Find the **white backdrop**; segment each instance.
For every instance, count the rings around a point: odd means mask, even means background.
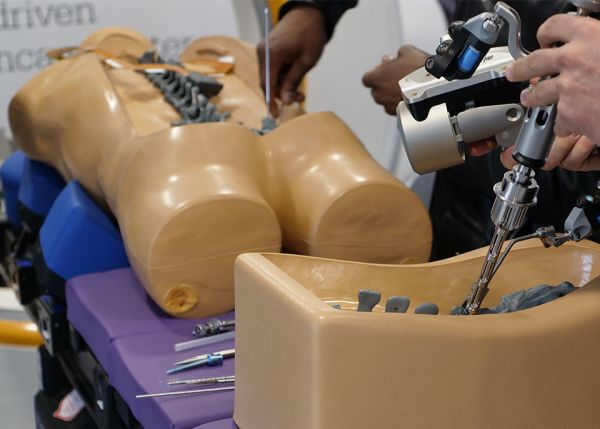
[[[0,145],[7,132],[7,106],[13,94],[42,67],[48,63],[43,52],[50,48],[76,45],[93,30],[102,27],[119,25],[131,27],[150,37],[164,57],[175,57],[191,39],[205,35],[223,34],[241,38],[253,43],[260,39],[256,4],[262,0],[0,0]],[[312,111],[332,110],[338,114],[354,131],[377,160],[410,186],[415,176],[398,146],[399,142],[395,119],[385,114],[382,108],[374,104],[368,90],[361,85],[361,76],[379,62],[383,54],[394,54],[403,43],[411,43],[427,51],[433,51],[446,25],[441,9],[436,0],[361,0],[358,7],[349,11],[342,19],[319,64],[309,75],[307,110]]]
[[[127,26],[136,29],[151,38],[164,57],[175,57],[190,40],[200,36],[222,34],[240,37],[240,33],[233,1],[224,0],[84,0],[1,0],[0,5],[0,118],[0,129],[7,130],[7,105],[17,89],[47,63],[44,53],[47,48],[52,48],[76,45],[95,29],[108,26]]]

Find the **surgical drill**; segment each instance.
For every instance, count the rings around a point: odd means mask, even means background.
[[[521,21],[519,15],[505,3],[498,1],[493,11],[480,14],[464,22],[453,23],[433,55],[428,58],[424,68],[409,75],[400,82],[404,98],[397,110],[401,137],[411,164],[417,172],[422,173],[458,164],[464,160],[465,144],[495,134],[499,144],[505,148],[513,144],[514,136],[518,130],[513,157],[518,164],[493,187],[496,198],[490,213],[495,230],[479,276],[461,307],[463,314],[477,314],[492,278],[503,259],[501,252],[503,245],[511,232],[518,230],[524,222],[527,210],[537,202],[538,186],[534,177],[536,169],[544,166],[554,139],[555,105],[531,108],[525,113],[518,103],[518,95],[523,87],[505,81],[505,69],[512,61],[529,55],[520,42]],[[586,16],[591,12],[600,12],[600,0],[570,0],[577,8],[577,15]],[[569,234],[556,236],[552,229],[538,230],[537,235],[547,244],[553,241],[557,244],[576,238]],[[492,48],[505,24],[508,28],[508,57],[506,48]]]

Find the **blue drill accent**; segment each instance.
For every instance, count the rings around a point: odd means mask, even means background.
[[[469,45],[463,51],[460,55],[457,65],[460,71],[464,73],[471,73],[476,67],[482,55],[481,51],[480,51]]]
[[[208,357],[204,359],[170,369],[166,372],[168,376],[169,375],[177,374],[181,372],[203,366],[218,366],[223,364],[224,359],[222,355],[208,355]]]

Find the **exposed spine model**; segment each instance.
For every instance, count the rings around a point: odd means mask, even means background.
[[[348,260],[390,263],[426,261],[430,252],[431,228],[426,210],[415,195],[377,164],[350,130],[332,113],[304,114],[288,121],[261,137],[261,120],[267,115],[258,81],[257,63],[252,46],[227,37],[207,37],[192,43],[175,64],[159,64],[161,60],[147,53],[154,48],[146,38],[128,29],[106,29],[95,33],[27,83],[11,101],[9,116],[15,141],[33,158],[51,164],[68,180],[78,180],[101,207],[113,213],[122,233],[131,265],[152,298],[167,312],[178,317],[200,317],[222,313],[233,308],[233,263],[236,256],[245,252],[290,252]],[[178,89],[170,73],[178,73]]]

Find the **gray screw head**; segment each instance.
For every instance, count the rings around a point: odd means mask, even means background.
[[[499,28],[497,23],[494,21],[490,19],[486,19],[483,23],[483,27],[484,31],[485,31],[492,34],[497,32]]]

